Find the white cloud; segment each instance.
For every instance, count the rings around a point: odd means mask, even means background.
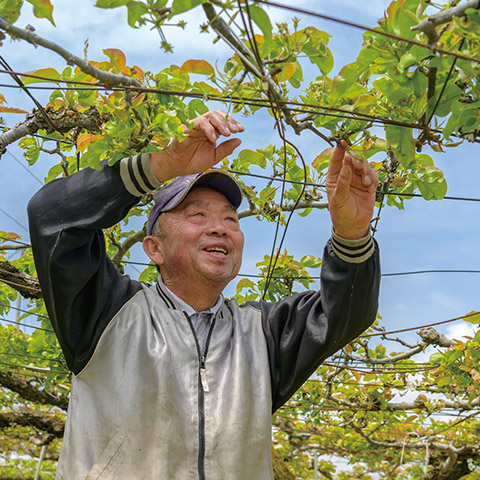
[[[461,322],[456,322],[450,325],[446,329],[446,336],[452,339],[457,339],[463,341],[467,339],[463,337],[473,337],[478,329],[478,326],[465,321],[459,321]]]

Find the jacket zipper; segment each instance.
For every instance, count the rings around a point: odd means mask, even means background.
[[[215,323],[216,317],[213,318],[211,324],[207,338],[204,355],[202,354],[195,330],[191,321],[187,314],[184,312],[193,334],[195,340],[199,361],[198,390],[198,401],[199,423],[199,439],[198,462],[198,472],[199,480],[205,480],[205,400],[205,393],[209,392],[206,371],[206,358],[208,351],[210,340]]]

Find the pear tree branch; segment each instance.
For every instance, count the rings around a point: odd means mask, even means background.
[[[428,39],[430,45],[435,45],[439,38],[439,35],[436,30],[438,26],[449,22],[455,17],[460,17],[464,15],[466,10],[470,8],[478,9],[480,5],[479,0],[466,0],[464,3],[439,12],[428,17],[423,20],[417,25],[411,27],[411,30],[418,30],[424,32]]]
[[[296,210],[300,210],[309,208],[322,209],[328,209],[328,202],[324,201],[305,200],[301,200],[296,204],[292,203],[284,205],[281,209],[279,205],[269,206],[268,211],[272,213],[289,212]],[[246,209],[239,212],[238,215],[240,219],[252,216],[259,214],[258,207],[251,207]]]
[[[35,46],[39,45],[45,48],[53,51],[65,59],[68,65],[76,65],[85,73],[95,78],[107,86],[125,86],[142,87],[141,83],[134,78],[100,70],[91,65],[89,62],[79,57],[57,44],[36,34],[33,28],[29,27],[22,29],[11,24],[5,21],[3,17],[0,17],[0,28],[14,37],[20,38]]]

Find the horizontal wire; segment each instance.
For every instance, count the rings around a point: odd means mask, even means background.
[[[44,360],[50,362],[54,362],[59,363],[65,366],[65,362],[61,359],[49,358],[36,355],[28,354],[24,354],[12,352],[1,352],[0,350],[0,356],[16,356],[28,358]]]
[[[411,438],[412,434],[404,433],[399,433],[388,431],[379,437],[396,437],[404,440],[407,435],[411,440],[410,444],[417,444],[419,448],[425,449],[424,443],[416,443],[420,441],[422,442],[425,438],[441,440],[443,438],[438,438],[440,434],[466,420],[480,414],[480,412],[475,412],[475,413],[464,416],[458,421],[437,432],[433,431],[432,432],[419,434],[415,433],[414,435],[420,438]],[[279,432],[297,434],[308,434],[312,436],[320,436],[328,438],[337,439],[338,437],[333,433],[328,432],[330,428],[338,428],[343,429],[342,425],[332,425],[319,427],[320,431],[305,430],[300,428],[274,425],[273,426]],[[415,423],[411,424],[412,430],[419,428],[432,428],[432,423]],[[460,446],[470,445],[470,442],[458,438],[454,440],[455,445]],[[384,450],[394,448],[401,448],[401,445],[392,445],[388,447],[383,445]],[[295,423],[298,419],[286,417]],[[351,452],[351,455],[357,455],[361,452],[354,451],[356,452]],[[285,418],[281,413],[278,418]],[[363,453],[370,453],[369,449]],[[444,415],[454,416],[450,414],[439,414]],[[377,448],[379,446],[373,446]]]
[[[50,373],[68,374],[72,373],[68,370],[63,371],[57,370],[53,370],[49,368],[29,366],[30,365],[23,365],[23,366],[5,362],[0,361],[0,365],[4,365],[7,366],[12,367],[21,371],[28,372],[35,372],[41,376],[41,374],[46,375]]]
[[[288,405],[279,406],[279,410],[284,409],[289,409],[309,411],[319,412],[320,411],[345,411],[350,412],[354,411],[369,412],[378,412],[378,410],[374,410],[367,408],[346,407],[342,406],[326,405],[320,405],[317,407],[300,406]],[[444,409],[448,412],[433,412],[429,413],[429,416],[435,415],[438,416],[458,416],[455,414],[449,414],[449,410],[453,410],[454,412],[459,411],[449,407],[449,408]],[[399,412],[398,411],[387,412],[395,414],[393,413]],[[409,408],[403,411],[414,410]]]
[[[479,274],[480,270],[454,269],[432,269],[430,270],[406,271],[402,272],[383,273],[379,274],[383,277],[407,276],[414,275],[440,273],[463,273]],[[283,279],[294,280],[299,280],[309,278],[313,280],[318,280],[322,278],[319,276],[285,276],[274,276],[271,278],[279,280]],[[122,259],[120,260],[115,260],[115,263],[119,263],[130,264],[149,267],[156,268],[155,264],[145,262],[131,261]],[[264,279],[267,275],[242,273],[238,273],[237,276],[239,277]]]
[[[35,330],[39,330],[51,333],[55,333],[54,330],[49,329],[45,329],[45,328],[33,326],[19,322],[10,320],[2,317],[0,317],[0,322],[15,325],[31,328]]]
[[[205,99],[211,101],[227,102],[239,105],[243,105],[270,108],[272,103],[289,112],[320,115],[344,119],[395,125],[413,129],[424,130],[435,133],[441,133],[441,130],[434,129],[426,125],[405,122],[374,115],[358,112],[348,112],[341,108],[331,107],[324,105],[302,103],[289,100],[272,99],[271,102],[261,98],[251,98],[245,99],[241,97],[231,96],[226,97],[221,95],[172,90],[161,89],[150,87],[118,86],[111,86],[73,80],[55,79],[48,77],[31,74],[15,72],[22,75],[36,79],[56,83],[87,85],[87,87],[73,87],[31,86],[30,89],[46,90],[111,91],[135,91],[145,93],[149,93]],[[16,85],[0,84],[0,87],[12,88],[16,88]],[[0,73],[10,73],[0,69]],[[299,108],[289,108],[289,104]],[[326,112],[339,112],[336,114]],[[316,110],[321,108],[321,112]]]
[[[328,362],[324,362],[320,365],[333,367],[344,370],[355,371],[359,373],[378,375],[396,375],[402,373],[410,373],[427,372],[437,367],[432,366],[430,367],[423,367],[416,368],[413,364],[411,368],[397,368],[399,367],[391,368],[378,368],[384,366],[382,365],[374,364],[374,370],[366,370],[362,368],[357,366],[353,366],[342,364],[337,364]]]
[[[277,177],[273,177],[265,175],[258,174],[254,174],[249,172],[244,172],[230,169],[226,169],[228,172],[240,175],[263,179],[271,181],[281,182],[293,184],[297,184],[301,185],[304,183],[301,181],[284,179]],[[418,197],[423,198],[422,194],[411,193],[407,193],[392,191],[385,192],[381,190],[378,190],[378,194],[379,193],[386,195],[393,195],[409,197]],[[445,196],[440,200],[450,200],[463,201],[480,202],[480,198],[465,197],[451,196]],[[309,186],[321,188],[326,188],[325,184],[311,183],[305,183],[306,186]]]
[[[1,302],[0,301],[0,306],[4,306],[14,310],[30,314],[31,315],[36,316],[43,319],[49,320],[49,317],[46,316],[41,314],[36,313],[17,307]]]
[[[476,311],[465,315],[451,319],[447,320],[419,326],[396,330],[385,332],[366,334],[361,335],[356,338],[366,338],[374,336],[381,336],[396,333],[401,333],[423,328],[449,323],[456,321],[462,320],[480,314],[480,312]]]
[[[283,106],[281,110],[287,110],[294,113],[314,114],[321,116],[376,123],[381,125],[388,124],[409,128],[423,130],[428,130],[434,133],[440,133],[440,131],[420,124],[412,124],[383,117],[366,114],[358,112],[347,112],[339,108],[330,107],[321,105],[307,104],[292,101],[272,100],[278,106]],[[240,97],[224,97],[219,95],[209,94],[200,94],[192,92],[180,91],[173,91],[161,89],[145,87],[115,86],[98,87],[94,86],[85,87],[37,86],[31,86],[30,89],[42,90],[83,91],[136,91],[144,93],[151,93],[204,99],[206,95],[208,101],[227,102],[239,105],[245,105],[258,107],[271,108],[271,105],[263,99],[243,99]],[[47,81],[60,82],[59,80],[33,75],[27,75],[34,78]],[[0,87],[11,88],[16,88],[16,85],[0,84]],[[287,105],[296,105],[300,107],[295,108],[287,107]],[[329,113],[329,111],[340,112],[339,114]],[[63,80],[67,83],[76,83],[76,82]],[[311,110],[309,109],[321,109],[322,111]],[[0,73],[5,73],[1,69]],[[78,83],[83,84],[86,82],[79,82]]]
[[[1,236],[0,234],[0,239],[4,240],[21,245],[23,245],[27,248],[31,248],[31,245],[23,242],[21,242],[17,240],[11,239],[7,237]],[[1,249],[1,244],[0,246],[0,251]]]
[[[466,270],[444,269],[434,269],[430,270],[424,270],[412,271],[402,272],[386,273],[382,273],[381,276],[386,277],[400,276],[413,275],[425,274],[436,273],[473,273],[477,274],[480,273],[480,270]]]
[[[374,28],[366,26],[331,16],[296,7],[291,6],[267,0],[254,0],[254,2],[259,3],[278,8],[323,19],[332,22],[348,26],[367,31],[396,40],[408,43],[412,45],[423,47],[432,51],[435,53],[440,53],[476,63],[480,63],[480,59],[458,53],[440,48],[435,45],[430,45],[393,34]]]

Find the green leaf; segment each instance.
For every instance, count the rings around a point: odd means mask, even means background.
[[[322,260],[321,258],[310,255],[307,255],[303,257],[300,261],[303,266],[309,268],[318,268],[321,266]]]
[[[257,165],[265,169],[267,164],[266,158],[262,153],[254,151],[247,149],[240,152],[235,163],[236,163],[237,168],[241,169],[244,168],[248,169],[249,165]]]
[[[400,34],[403,38],[412,39],[414,38],[417,32],[410,29],[419,23],[419,21],[415,15],[410,11],[406,9],[405,5],[402,5],[398,12],[398,25],[400,32]],[[428,49],[424,49],[425,51]]]
[[[126,4],[130,2],[132,0],[97,0],[95,6],[99,8],[115,8],[126,5]]]
[[[54,179],[58,177],[63,174],[63,170],[62,165],[58,164],[51,167],[45,180],[45,183],[47,183]]]
[[[440,363],[441,363],[444,357],[442,353],[436,352],[430,356],[430,362],[435,364]]]
[[[329,99],[329,103],[334,104],[355,82],[358,78],[359,73],[357,63],[352,63],[343,67],[338,74],[334,77],[333,81],[331,94]]]
[[[31,146],[33,147],[29,147],[24,153],[24,156],[29,164],[29,165],[33,165],[38,160],[40,153],[40,149],[35,146]]]
[[[33,5],[34,9],[33,8],[34,15],[38,18],[47,18],[55,27],[55,23],[52,16],[53,10],[53,6],[50,2],[50,0],[26,0]]]
[[[55,80],[60,80],[60,75],[54,68],[48,67],[49,68],[44,68],[37,70],[35,70],[24,72],[25,74],[34,75],[47,78],[52,80],[40,79],[34,78],[20,75],[24,84],[26,85],[34,83],[40,83],[44,82],[51,83],[55,83]]]
[[[174,0],[172,5],[171,12],[171,16],[176,15],[192,9],[200,4],[205,2],[205,0]]]
[[[334,65],[334,59],[332,54],[330,50],[325,45],[325,44],[319,41],[311,39],[302,46],[302,52],[306,54],[311,62],[316,65],[324,75],[327,75],[332,69]]]
[[[397,69],[401,72],[402,72],[409,67],[417,62],[417,59],[413,52],[408,51],[401,58],[397,65]]]
[[[241,292],[243,289],[248,288],[254,288],[255,284],[253,281],[247,278],[242,278],[237,284],[236,289],[237,293]]]
[[[309,215],[313,210],[313,208],[305,208],[305,209],[299,212],[298,215],[299,217],[303,218]]]
[[[415,71],[412,78],[413,88],[413,92],[416,97],[419,98],[423,95],[425,95],[426,91],[428,87],[428,81],[425,75],[420,72],[421,71],[416,70]]]
[[[249,5],[249,10],[251,19],[255,22],[262,32],[265,39],[270,40],[272,37],[272,25],[269,18],[268,14],[264,10],[258,6],[254,5]]]
[[[418,187],[423,197],[427,200],[439,200],[443,199],[447,191],[447,184],[442,171],[438,167],[432,166],[428,166],[423,169],[425,173],[420,179],[418,183]]]
[[[387,125],[385,129],[386,131],[386,137],[387,141],[393,150],[398,160],[404,167],[408,167],[415,157],[415,142],[412,135],[412,130],[401,126],[391,125]]]
[[[131,2],[127,3],[128,15],[127,20],[129,25],[133,28],[137,28],[137,23],[142,26],[145,22],[143,15],[149,11],[149,7],[141,2],[133,1],[129,1]]]
[[[0,3],[0,16],[3,16],[8,23],[13,24],[19,17],[23,2],[23,0],[2,0]]]
[[[193,118],[197,117],[199,115],[206,113],[208,110],[208,108],[202,100],[198,99],[193,99],[189,102],[188,106],[190,114],[191,113],[190,117]]]
[[[478,313],[472,312],[472,315],[467,316],[462,319],[466,321],[475,324],[479,324],[480,322],[480,313]]]

